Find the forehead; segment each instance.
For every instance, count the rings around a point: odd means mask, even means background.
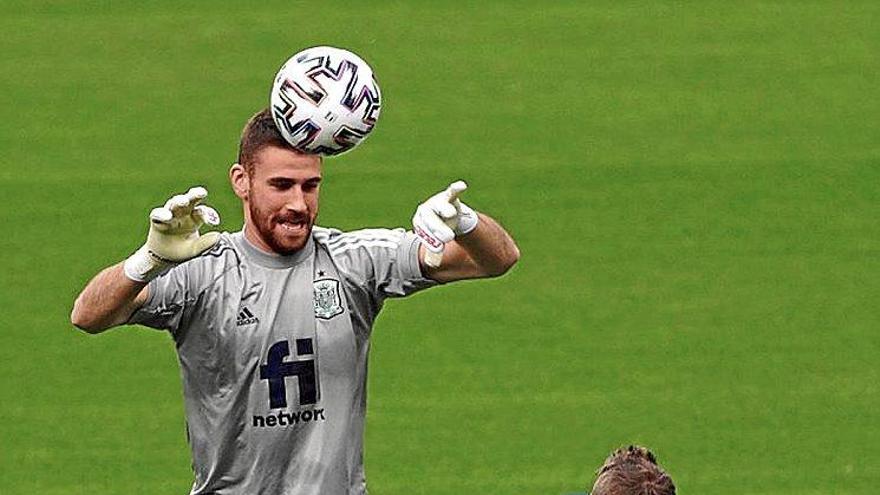
[[[322,161],[320,156],[300,153],[292,150],[273,146],[267,146],[258,151],[254,158],[254,178],[260,179],[280,176],[305,179],[315,177],[321,177]]]

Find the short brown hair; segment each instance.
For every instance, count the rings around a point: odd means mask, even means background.
[[[258,152],[264,148],[270,146],[294,150],[292,146],[286,141],[279,131],[272,117],[271,109],[267,107],[258,112],[250,118],[242,131],[238,157],[238,163],[245,167],[249,174],[253,175],[254,160]]]
[[[632,445],[625,448],[618,449],[609,456],[597,473],[598,477],[592,489],[591,495],[675,495],[676,491],[675,486],[670,476],[659,467],[654,454],[644,447]]]

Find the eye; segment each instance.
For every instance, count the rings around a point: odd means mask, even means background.
[[[289,180],[283,179],[270,179],[269,182],[269,186],[276,190],[283,191],[289,189],[293,186],[294,182]]]

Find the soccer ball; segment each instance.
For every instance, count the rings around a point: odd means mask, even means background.
[[[270,97],[271,112],[276,125],[287,142],[302,152],[327,156],[340,154],[351,150],[366,138],[374,127],[380,114],[381,104],[380,90],[370,66],[358,56],[346,50],[327,46],[320,46],[303,50],[295,54],[282,65],[275,78]]]

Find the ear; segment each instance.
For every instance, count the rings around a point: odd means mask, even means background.
[[[231,166],[229,173],[229,177],[234,192],[241,200],[246,201],[248,197],[250,181],[247,171],[243,165],[236,163]]]

